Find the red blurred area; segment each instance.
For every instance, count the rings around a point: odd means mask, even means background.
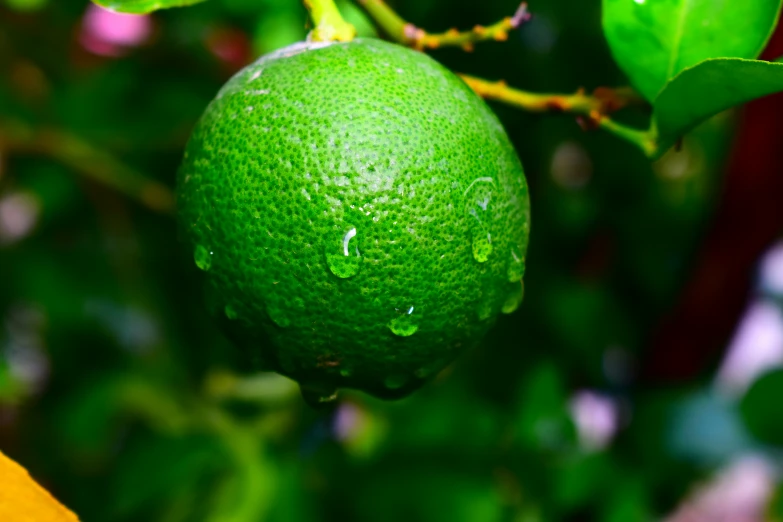
[[[672,312],[663,319],[659,330],[649,347],[642,369],[642,377],[647,381],[663,382],[689,379],[713,367],[718,361],[746,305],[757,263],[761,255],[779,236],[783,228],[783,93],[752,102],[744,110],[725,180],[720,202],[697,259],[691,276]],[[783,29],[779,26],[762,57],[770,60],[783,56]]]
[[[252,61],[253,55],[252,45],[247,35],[243,32],[237,29],[228,27],[216,27],[211,29],[205,38],[205,45],[212,55],[218,59],[224,71],[228,75],[232,75]]]

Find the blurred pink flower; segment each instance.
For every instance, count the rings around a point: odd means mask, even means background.
[[[570,401],[570,411],[579,436],[580,444],[586,451],[595,451],[603,449],[610,444],[618,428],[619,420],[619,410],[617,404],[609,397],[590,390],[583,390],[576,393]]]
[[[103,56],[122,56],[128,49],[141,45],[150,37],[152,30],[151,18],[146,15],[133,15],[117,13],[100,7],[94,4],[90,4],[83,18],[80,35],[80,41],[83,47],[92,53]]]
[[[664,522],[764,522],[766,507],[774,493],[775,481],[775,471],[772,463],[759,456],[747,455],[738,458],[708,482],[697,489],[680,505],[674,514],[664,520]]]
[[[719,371],[716,380],[718,387],[729,396],[740,397],[758,376],[768,370],[783,365],[783,314],[777,304],[765,299],[759,299],[751,303],[738,326]]]

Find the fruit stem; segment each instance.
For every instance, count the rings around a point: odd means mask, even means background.
[[[618,123],[606,116],[602,116],[597,123],[599,127],[636,146],[651,160],[658,157],[658,147],[655,133],[650,130],[640,130]]]
[[[71,168],[76,172],[102,184],[113,188],[155,211],[163,213],[171,213],[174,209],[174,195],[168,187],[147,177],[108,153],[95,147],[78,137],[66,132],[52,128],[43,128],[34,130],[21,121],[0,122],[0,153],[38,154],[49,157]]]
[[[325,42],[334,41],[351,41],[356,35],[356,30],[354,26],[344,20],[333,0],[304,0],[304,4],[309,13],[315,27],[308,36],[308,40]]]
[[[658,151],[655,129],[641,130],[630,128],[611,119],[609,114],[631,105],[639,105],[646,102],[634,91],[626,87],[614,89],[598,88],[590,96],[580,89],[574,94],[531,93],[510,87],[503,81],[492,82],[467,75],[461,75],[462,79],[480,96],[486,99],[498,101],[532,112],[565,112],[579,115],[578,122],[586,129],[601,128],[635,145],[642,150],[647,157],[654,158]]]
[[[476,25],[470,30],[461,32],[454,28],[442,33],[432,34],[406,21],[402,18],[382,0],[358,0],[358,2],[383,31],[399,43],[413,47],[420,50],[429,49],[445,46],[456,46],[468,51],[472,50],[475,43],[489,40],[504,41],[508,38],[508,32],[517,28],[530,19],[530,15],[525,2],[521,3],[513,16],[506,17],[494,24],[487,26]]]

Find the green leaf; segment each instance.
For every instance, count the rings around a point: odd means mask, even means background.
[[[708,60],[685,70],[667,84],[653,103],[653,124],[658,133],[658,156],[662,155],[680,138],[706,119],[727,109],[770,94],[783,91],[783,63],[730,58]]]
[[[721,57],[755,58],[760,54],[773,31],[780,11],[781,0],[725,1],[701,0],[603,0],[603,25],[606,36],[615,59],[637,89],[650,101],[654,100],[667,81],[685,69],[707,59]]]
[[[116,12],[132,14],[146,14],[161,9],[187,6],[199,3],[206,0],[93,0],[96,4],[100,6]]]
[[[741,401],[740,406],[740,411],[746,426],[752,435],[762,442],[780,447],[783,446],[783,418],[780,414],[779,399],[783,390],[783,369],[773,369],[759,377],[750,387]]]

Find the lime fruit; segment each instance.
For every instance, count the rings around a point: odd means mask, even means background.
[[[462,351],[476,345],[501,311],[511,313],[520,304],[529,226],[528,192],[522,166],[502,126],[483,101],[457,77],[425,54],[375,39],[359,39],[346,43],[299,43],[265,56],[232,77],[205,111],[188,144],[177,180],[179,220],[191,245],[195,264],[206,274],[210,308],[235,342],[257,354],[266,368],[298,380],[306,396],[316,402],[330,399],[339,387],[357,388],[384,398],[404,397],[448,364]]]

